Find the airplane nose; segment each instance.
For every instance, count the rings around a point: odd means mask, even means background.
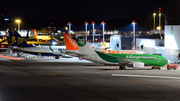
[[[168,60],[168,64],[172,63],[170,62],[172,61]]]

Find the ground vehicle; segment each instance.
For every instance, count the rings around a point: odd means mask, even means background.
[[[177,65],[167,65],[167,70],[173,69],[176,70],[178,68]]]

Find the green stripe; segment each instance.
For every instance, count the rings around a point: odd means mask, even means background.
[[[100,57],[101,58],[106,61],[110,62],[117,63],[121,60],[119,59],[129,60],[131,61],[142,62],[147,65],[158,66],[162,67],[163,66],[167,64],[168,62],[168,60],[166,59],[162,59],[165,57],[157,55],[143,54],[105,54],[101,52],[95,51]],[[128,58],[130,57],[137,57],[135,58]],[[153,58],[147,58],[148,57],[155,57]],[[143,58],[144,56],[145,58]]]
[[[100,57],[102,59],[106,61],[114,63],[118,63],[118,61],[119,61],[117,57],[108,55],[98,51],[94,50]]]

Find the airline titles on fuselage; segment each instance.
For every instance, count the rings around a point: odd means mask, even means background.
[[[130,55],[128,56],[127,54],[126,58],[129,59],[156,59],[156,57],[154,56],[136,56]]]
[[[114,50],[116,51],[110,50],[101,50],[103,51],[98,51],[100,52],[108,54],[137,54],[137,52],[135,51],[126,51]]]

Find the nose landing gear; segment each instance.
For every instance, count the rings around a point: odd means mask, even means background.
[[[160,70],[161,68],[158,66],[153,66],[152,69],[156,69]]]

